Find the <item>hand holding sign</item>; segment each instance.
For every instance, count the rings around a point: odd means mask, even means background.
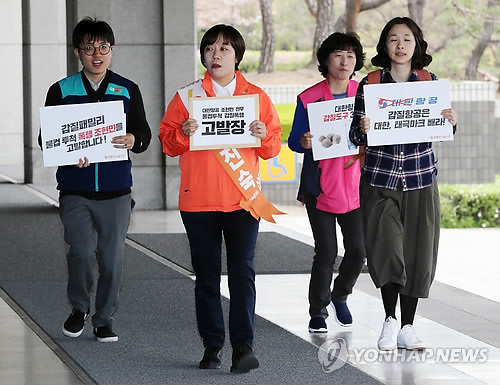
[[[133,148],[135,141],[135,137],[132,133],[128,133],[125,135],[117,136],[113,137],[111,141],[114,145],[114,148],[122,148],[129,149]]]
[[[301,146],[305,149],[311,149],[312,147],[312,142],[313,134],[310,132],[305,132],[301,137],[300,142]]]
[[[370,128],[370,119],[364,115],[360,118],[361,131],[366,135],[368,132]]]
[[[196,119],[191,118],[187,118],[181,125],[181,129],[184,135],[188,138],[189,138],[194,135],[199,126],[196,120]]]
[[[263,139],[265,138],[267,134],[267,130],[265,124],[261,121],[260,120],[256,120],[251,123],[249,127],[250,129],[251,135],[258,138]]]
[[[441,111],[441,116],[442,116],[449,121],[452,126],[455,126],[457,123],[457,116],[456,111],[450,108],[449,108]]]

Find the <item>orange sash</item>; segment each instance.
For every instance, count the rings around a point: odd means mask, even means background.
[[[272,205],[267,199],[261,191],[260,174],[251,169],[243,154],[239,152],[235,147],[230,149],[212,150],[214,154],[240,191],[244,195],[240,202],[240,206],[244,209],[250,212],[253,217],[258,220],[261,217],[270,222],[276,223],[272,215],[278,215],[285,214]]]
[[[231,149],[211,150],[215,156],[219,161],[227,173],[243,195],[243,197],[240,202],[240,206],[244,209],[250,212],[253,217],[258,220],[261,217],[270,222],[276,223],[272,215],[278,215],[285,214],[272,205],[265,197],[261,191],[260,177],[259,172],[252,169],[242,153],[232,147]],[[208,96],[205,90],[201,87],[197,91],[197,95],[193,95],[193,89],[189,89],[187,94],[188,98],[204,95]]]

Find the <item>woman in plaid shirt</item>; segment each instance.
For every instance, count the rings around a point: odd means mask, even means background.
[[[369,272],[375,284],[381,291],[386,317],[378,343],[379,350],[408,349],[425,349],[425,345],[417,336],[413,324],[418,298],[427,298],[435,274],[440,228],[440,208],[438,187],[435,179],[437,175],[436,162],[431,143],[415,143],[367,147],[360,186],[360,195]],[[426,74],[434,81],[437,77],[422,69],[432,62],[432,57],[426,53],[427,45],[421,30],[414,21],[406,17],[396,17],[387,23],[382,32],[377,47],[377,55],[371,60],[373,65],[380,67],[380,83],[393,83],[419,81],[419,75]],[[367,144],[367,133],[370,127],[370,120],[364,114],[364,86],[369,82],[366,76],[359,84],[355,102],[355,109],[350,132],[350,140],[358,146]],[[445,109],[440,114],[456,128],[457,115],[453,109]],[[401,314],[401,328],[398,333],[395,311],[399,295]]]

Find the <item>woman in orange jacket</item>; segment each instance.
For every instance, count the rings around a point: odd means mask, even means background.
[[[259,362],[253,351],[253,333],[255,306],[255,273],[253,267],[254,254],[259,224],[259,210],[251,208],[254,196],[259,195],[265,200],[260,192],[260,179],[258,175],[259,158],[268,159],[278,155],[281,144],[281,127],[278,115],[269,97],[263,90],[248,82],[237,69],[245,51],[245,43],[239,32],[231,26],[219,24],[209,29],[203,37],[200,46],[201,62],[207,70],[203,78],[180,89],[171,101],[161,122],[159,136],[164,152],[172,157],[180,155],[181,178],[179,200],[179,207],[190,244],[192,263],[196,275],[195,298],[198,328],[205,348],[204,355],[198,366],[203,369],[215,369],[221,366],[221,352],[225,337],[224,321],[220,298],[221,244],[223,234],[227,252],[227,262],[230,297],[229,332],[233,350],[231,372],[247,372],[260,366]],[[208,97],[246,95],[257,94],[259,98],[259,119],[252,122],[248,127],[252,135],[261,139],[261,147],[225,150],[225,159],[220,150],[189,151],[190,138],[200,126],[195,119],[189,118],[188,98],[197,96]],[[252,197],[245,196],[239,183],[224,166],[224,159],[234,168],[241,164],[241,159],[254,177],[250,182],[256,190]]]

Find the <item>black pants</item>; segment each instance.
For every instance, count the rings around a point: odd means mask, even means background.
[[[245,209],[232,212],[180,212],[188,236],[191,252],[192,264],[196,275],[195,288],[195,298],[198,329],[205,347],[214,347],[223,348],[225,337],[224,321],[220,295],[221,257],[221,244],[223,234],[227,253],[228,283],[230,296],[229,325],[229,333],[232,346],[245,345],[252,347],[254,335],[254,320],[256,295],[255,286],[255,273],[253,267],[254,254],[258,232],[259,222]]]
[[[328,317],[327,307],[331,300],[342,303],[346,301],[348,295],[352,293],[352,289],[364,265],[365,255],[364,237],[361,212],[359,208],[344,214],[334,214],[316,209],[316,198],[308,197],[305,202],[308,215],[312,230],[315,243],[315,255],[313,261],[309,289],[309,301],[310,305],[309,312],[311,317]],[[336,220],[339,224],[342,232],[345,252],[343,260],[339,267],[339,275],[334,279],[333,291],[330,290],[333,274],[333,268],[338,252],[336,229]]]

